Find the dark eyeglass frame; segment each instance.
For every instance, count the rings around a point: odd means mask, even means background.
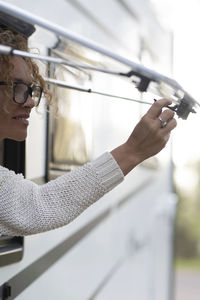
[[[41,86],[35,85],[29,85],[26,83],[22,81],[16,81],[18,82],[13,82],[13,101],[18,104],[25,104],[27,100],[29,95],[32,97],[33,90],[36,88],[39,90],[39,95],[37,105],[35,105],[36,107],[39,106],[43,91],[43,88]],[[24,100],[21,102],[16,101],[15,96],[15,91],[17,84],[22,84],[26,86],[27,87],[27,91],[28,92],[24,93]],[[0,82],[0,86],[4,85],[8,85],[8,83],[1,81]]]

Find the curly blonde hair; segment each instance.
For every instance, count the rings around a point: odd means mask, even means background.
[[[17,33],[12,32],[11,30],[3,29],[0,28],[0,44],[9,46],[15,49],[23,51],[29,51],[28,47],[27,38]],[[8,55],[0,55],[1,77],[3,82],[4,81],[7,83],[9,87],[6,91],[7,96],[10,98],[12,94],[12,88],[13,84],[12,79],[12,74],[14,67],[12,60],[12,56]],[[39,68],[33,60],[29,58],[24,58],[29,68],[32,75],[33,81],[34,84],[38,84],[39,85],[43,88],[43,92],[45,97],[48,101],[48,104],[50,104],[51,96],[51,92],[47,89],[46,84],[39,71]]]

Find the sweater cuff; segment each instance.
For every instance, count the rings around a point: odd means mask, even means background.
[[[111,190],[116,186],[123,181],[124,177],[123,173],[119,166],[114,158],[111,153],[107,152],[102,155],[90,163],[92,167],[93,168],[94,168],[107,192]]]

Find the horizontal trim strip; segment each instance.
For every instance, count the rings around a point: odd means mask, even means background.
[[[11,295],[10,300],[13,299],[23,292],[27,287],[37,279],[44,273],[55,263],[63,256],[74,246],[80,241],[97,226],[103,221],[110,215],[110,210],[109,208],[99,215],[93,220],[87,224],[78,231],[48,252],[40,258],[34,262],[26,268],[13,277],[7,282],[11,287]],[[126,203],[143,188],[144,190],[152,181],[152,177],[144,182],[136,189],[131,193],[118,202],[118,208]],[[102,281],[99,287],[95,293],[99,292],[100,287],[104,285]]]
[[[88,300],[94,300],[95,298],[100,292],[112,277],[115,273],[121,266],[123,263],[125,259],[121,259],[123,258],[119,259],[104,278],[100,284],[93,293]]]
[[[107,211],[98,216],[96,219],[89,223],[77,232],[63,242],[59,244],[25,269],[16,275],[7,282],[12,287],[12,291],[11,296],[9,299],[13,299],[19,295],[26,288],[33,282],[37,279],[45,272],[55,263],[63,256],[75,245],[81,240],[94,228],[106,218],[109,214],[109,209]]]

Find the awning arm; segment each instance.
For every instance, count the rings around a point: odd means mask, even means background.
[[[23,21],[33,25],[37,25],[50,31],[55,33],[56,35],[61,36],[76,43],[85,47],[91,49],[124,65],[130,67],[131,71],[125,74],[130,77],[134,75],[138,76],[140,78],[140,82],[137,88],[141,91],[146,91],[148,88],[150,82],[163,83],[171,87],[175,92],[181,90],[184,94],[183,99],[180,99],[178,105],[176,112],[178,116],[186,120],[190,112],[194,112],[194,106],[200,106],[200,104],[193,98],[174,80],[157,72],[154,71],[136,63],[109,50],[105,48],[100,45],[71,32],[60,26],[28,12],[13,5],[4,1],[0,0],[0,11],[8,14]]]
[[[55,85],[61,87],[69,89],[76,90],[82,92],[90,93],[99,95],[113,98],[120,99],[121,99],[138,103],[152,105],[152,103],[150,102],[145,101],[137,99],[130,98],[122,96],[110,94],[108,93],[97,91],[94,90],[90,88],[84,88],[79,86],[71,85],[68,84],[64,81],[57,80],[52,78],[45,78],[45,80],[47,83]]]

